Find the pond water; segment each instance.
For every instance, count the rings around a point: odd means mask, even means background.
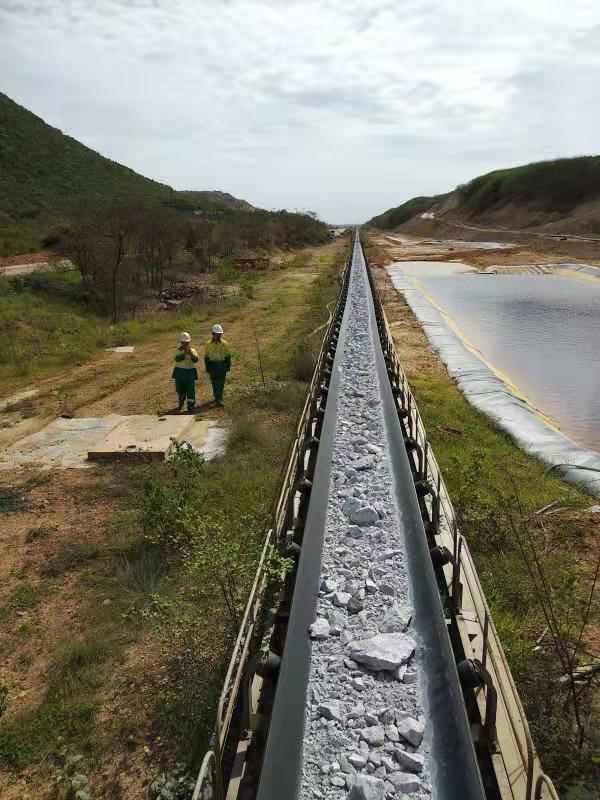
[[[550,418],[562,432],[581,447],[600,452],[600,280],[579,280],[551,275],[485,275],[469,273],[466,265],[438,262],[401,262],[395,265],[443,311],[453,320],[467,339],[491,366],[515,384],[534,406]]]

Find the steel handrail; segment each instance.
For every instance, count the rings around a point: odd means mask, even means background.
[[[544,784],[549,791],[551,800],[560,800],[559,796],[552,782],[545,773],[541,773],[538,777],[536,783],[534,800],[541,800],[542,796],[542,787]]]
[[[216,757],[214,751],[208,751],[204,757],[200,769],[199,773],[193,793],[192,800],[204,800],[200,794],[205,787],[204,785],[207,778],[210,775],[212,781],[214,781],[214,774],[209,773],[209,767],[216,767]]]

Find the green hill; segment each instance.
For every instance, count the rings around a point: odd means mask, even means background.
[[[457,187],[456,192],[430,197],[416,197],[373,218],[366,224],[383,229],[393,229],[425,211],[433,210],[437,219],[441,217],[511,224],[516,227],[548,225],[565,223],[565,227],[591,231],[598,222],[597,202],[600,198],[600,156],[584,156],[533,163],[488,173]]]
[[[178,195],[172,188],[144,177],[134,171],[103,156],[47,124],[37,116],[0,93],[0,218],[15,220],[35,218],[47,213],[53,214],[82,201],[99,202],[133,198],[143,198],[160,201],[175,201]]]
[[[426,211],[434,205],[440,202],[449,195],[443,194],[443,195],[415,197],[396,207],[389,209],[383,213],[374,217],[367,222],[366,225],[382,229],[390,230],[405,222],[414,216]]]
[[[600,156],[584,156],[533,163],[518,167],[494,171],[476,178],[457,188],[460,205],[477,213],[486,212],[509,203],[527,204],[546,212],[556,212],[567,214],[583,202],[600,197]]]

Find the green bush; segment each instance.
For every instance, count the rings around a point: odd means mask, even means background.
[[[204,468],[204,461],[187,442],[181,443],[174,442],[175,452],[169,463],[172,481],[167,484],[162,477],[149,474],[144,482],[140,520],[145,540],[151,545],[177,551],[195,537],[201,519],[202,509],[196,494],[195,481]]]

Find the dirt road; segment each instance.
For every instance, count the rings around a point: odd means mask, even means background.
[[[448,225],[462,229],[480,231],[488,233],[501,234],[503,235],[510,234],[520,235],[525,233],[532,236],[559,241],[600,242],[600,237],[593,237],[564,233],[546,233],[520,229],[516,230],[503,228],[497,228],[471,225],[444,219],[443,222]]]

